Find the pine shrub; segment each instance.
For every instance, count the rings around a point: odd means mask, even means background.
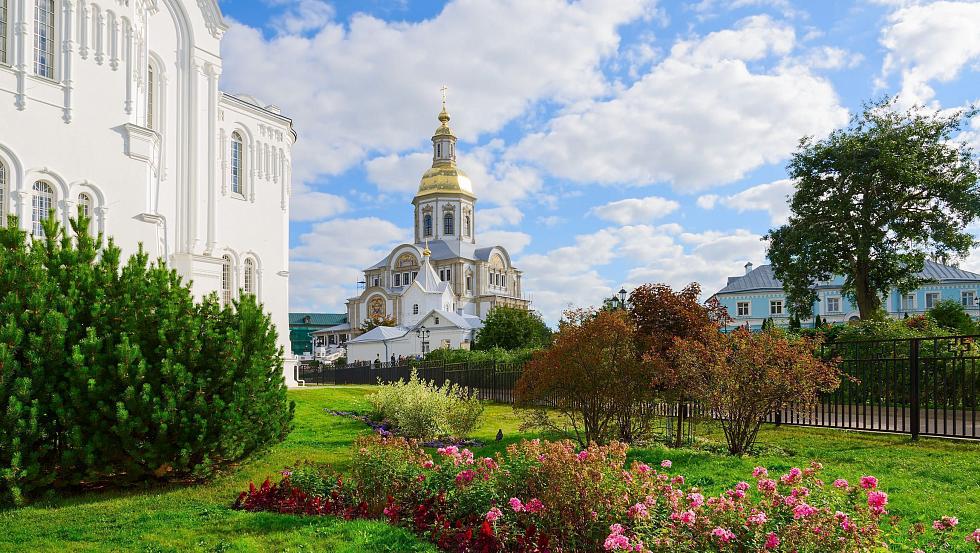
[[[287,398],[275,328],[253,296],[245,296],[232,306],[221,307],[214,294],[197,303],[176,272],[150,260],[142,248],[122,265],[119,247],[89,235],[86,217],[72,222],[72,230],[62,228],[52,219],[44,224],[46,238],[30,240],[11,216],[7,227],[0,229],[0,504],[22,504],[31,497],[88,484],[117,485],[150,480],[205,478],[221,467],[283,438],[289,433],[294,408]]]

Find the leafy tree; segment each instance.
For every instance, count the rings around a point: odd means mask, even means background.
[[[634,289],[629,298],[630,314],[636,327],[637,338],[648,370],[647,377],[658,390],[663,398],[678,403],[678,415],[676,423],[675,445],[680,447],[683,424],[684,402],[691,399],[688,390],[686,367],[673,364],[669,353],[676,339],[707,342],[719,334],[720,327],[732,320],[723,306],[713,297],[703,304],[699,300],[701,289],[697,283],[692,283],[677,293],[667,284],[645,284]]]
[[[928,317],[940,326],[963,334],[974,334],[977,330],[977,326],[961,303],[954,300],[944,300],[939,302],[931,309],[927,313]]]
[[[121,484],[150,479],[206,477],[219,467],[284,438],[290,428],[293,407],[287,398],[275,328],[251,295],[231,306],[222,308],[214,294],[195,304],[191,290],[175,272],[149,260],[142,248],[122,266],[119,250],[110,239],[105,247],[88,233],[88,219],[80,216],[68,232],[51,218],[44,222],[45,238],[29,240],[13,218],[0,231],[0,503],[20,504],[42,492],[86,483]]]
[[[867,104],[862,113],[854,116],[848,128],[835,131],[823,141],[803,138],[787,169],[797,188],[792,198],[789,222],[765,236],[770,242],[768,253],[775,275],[785,286],[791,311],[798,314],[808,313],[817,296],[812,283],[839,274],[844,276],[843,292],[857,303],[862,320],[881,308],[881,297],[894,287],[906,292],[922,282],[915,274],[922,270],[927,254],[942,258],[965,256],[976,241],[966,228],[980,213],[979,165],[970,146],[953,141],[956,135],[976,110],[928,113],[920,107],[898,112],[893,98]]]
[[[671,353],[673,360],[688,376],[688,385],[696,397],[715,413],[724,431],[730,454],[737,455],[746,453],[754,443],[762,424],[770,413],[786,407],[791,402],[806,408],[815,404],[819,393],[836,389],[840,382],[840,372],[835,361],[823,361],[813,354],[819,341],[808,339],[790,339],[778,328],[752,334],[743,328],[728,334],[718,334],[708,341],[679,339]]]
[[[799,331],[801,328],[801,323],[799,317],[794,314],[791,317],[789,321],[789,329],[792,331]]]
[[[628,441],[640,438],[649,430],[649,418],[637,416],[638,410],[650,396],[652,390],[635,337],[635,325],[624,310],[575,310],[566,312],[550,347],[535,353],[530,363],[525,368],[515,388],[516,405],[524,410],[525,427],[545,428],[571,434],[583,447],[593,443],[604,443],[613,438]],[[552,405],[556,417],[543,407],[546,402]]]
[[[397,325],[397,323],[394,318],[388,317],[382,317],[378,316],[369,318],[362,322],[360,328],[364,333],[379,327],[393,327]]]
[[[819,314],[817,314],[814,319],[814,329],[819,328],[824,325],[824,321],[821,318]]]
[[[537,312],[511,307],[499,306],[492,309],[488,314],[483,327],[479,332],[476,339],[475,350],[488,350],[495,347],[506,349],[540,348],[549,345],[551,338],[551,331],[543,321]]]

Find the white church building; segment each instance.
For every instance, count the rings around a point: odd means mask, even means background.
[[[480,247],[477,243],[475,212],[476,197],[470,179],[456,164],[456,138],[449,126],[450,117],[444,105],[439,117],[440,124],[432,138],[433,148],[433,166],[425,172],[412,202],[414,209],[414,243],[398,245],[387,256],[364,272],[365,286],[363,293],[347,301],[349,327],[343,331],[360,328],[364,322],[372,319],[393,321],[395,326],[379,326],[347,342],[347,362],[368,361],[390,361],[392,357],[423,355],[436,348],[468,349],[487,314],[496,306],[506,306],[527,309],[530,302],[522,296],[522,273],[512,265],[509,253],[501,246]]]
[[[26,231],[40,233],[40,222],[52,209],[63,224],[81,208],[93,219],[94,230],[113,237],[126,255],[133,253],[141,242],[151,257],[163,259],[192,284],[196,297],[216,291],[225,303],[243,292],[255,294],[273,318],[287,357],[286,382],[294,384],[288,325],[288,229],[292,147],[297,137],[291,121],[276,108],[248,96],[225,94],[217,88],[222,69],[220,43],[226,27],[216,0],[0,0],[0,220],[15,214]]]

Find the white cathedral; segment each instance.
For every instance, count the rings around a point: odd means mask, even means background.
[[[288,325],[288,229],[292,147],[297,137],[291,121],[276,108],[248,96],[226,94],[217,89],[221,71],[220,42],[226,27],[216,0],[0,0],[0,220],[15,214],[26,231],[41,233],[40,222],[53,209],[63,224],[81,208],[93,220],[94,230],[115,238],[124,255],[132,254],[141,242],[151,257],[162,259],[192,283],[196,297],[216,291],[225,303],[243,292],[255,294],[271,314],[287,356],[286,383],[294,384]]]
[[[491,309],[499,305],[528,309],[529,301],[522,296],[521,272],[512,265],[508,252],[501,246],[478,247],[476,237],[475,196],[470,178],[456,166],[456,138],[449,126],[450,117],[444,105],[438,117],[440,124],[433,137],[433,163],[423,176],[414,199],[414,243],[397,246],[390,254],[364,272],[365,288],[361,294],[347,301],[349,326],[329,329],[323,332],[349,332],[370,319],[386,319],[394,321],[395,325],[378,327],[347,342],[348,361],[390,361],[392,357],[421,355],[434,348],[469,348],[477,331]]]

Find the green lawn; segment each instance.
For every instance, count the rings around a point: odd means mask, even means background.
[[[368,429],[358,422],[325,414],[322,409],[366,409],[364,397],[371,387],[332,387],[289,392],[297,404],[295,429],[283,444],[207,485],[91,493],[0,513],[0,551],[302,551],[378,552],[389,551],[435,551],[432,547],[415,539],[411,534],[376,522],[343,522],[336,519],[241,513],[229,508],[240,490],[298,460],[311,459],[345,467],[352,439]],[[637,449],[631,455],[653,463],[669,457],[674,463],[673,471],[686,475],[689,482],[714,492],[748,477],[752,467],[761,464],[778,471],[817,460],[825,464],[828,477],[857,478],[865,474],[877,475],[890,496],[890,511],[908,519],[929,521],[945,513],[959,516],[962,529],[980,527],[980,444],[929,439],[912,444],[904,437],[785,427],[762,432],[765,449],[782,453],[754,458],[734,458],[697,450]],[[518,421],[508,406],[490,405],[476,437],[491,443],[480,452],[487,455],[519,439]],[[720,441],[713,428],[701,427],[700,434]],[[503,443],[492,442],[498,428],[505,430]]]

